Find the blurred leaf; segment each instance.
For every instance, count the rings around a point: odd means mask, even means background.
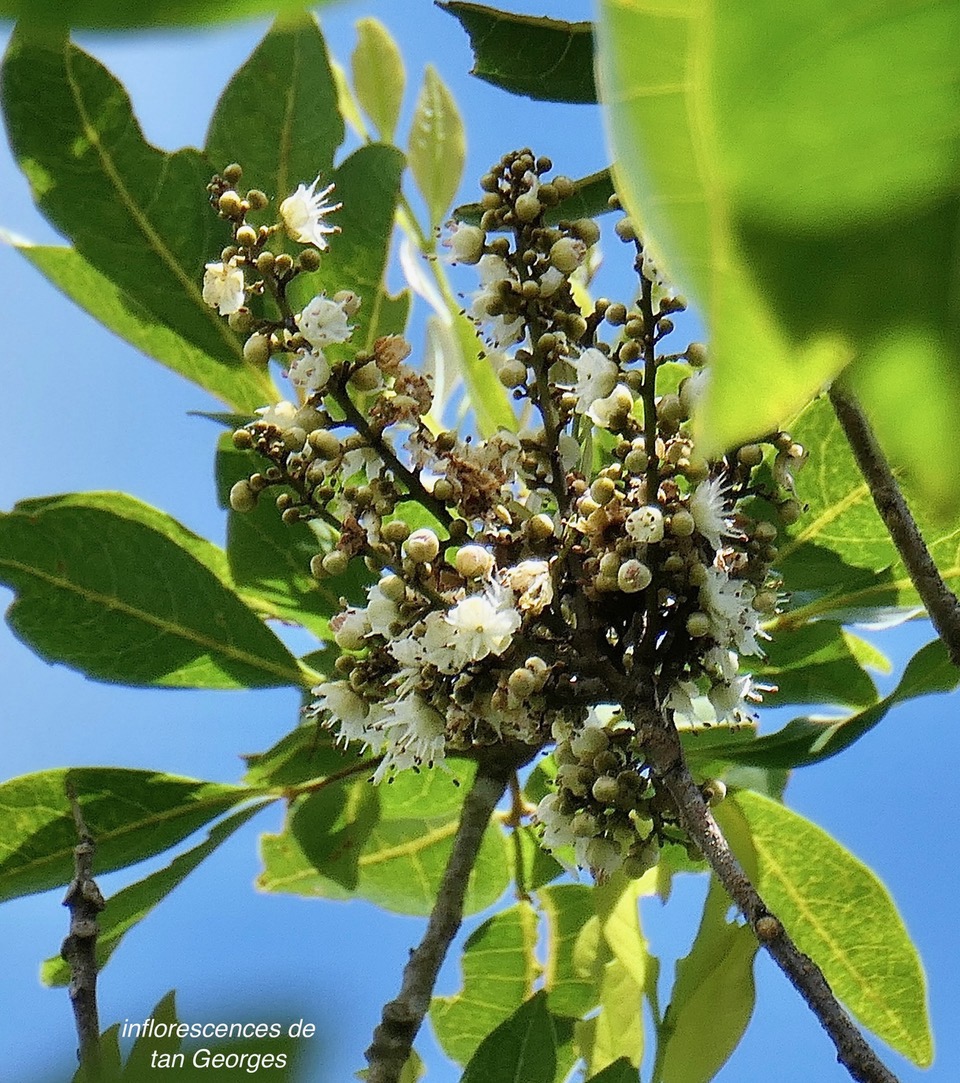
[[[340,290],[349,289],[361,296],[362,304],[352,322],[356,329],[348,347],[338,347],[341,352],[348,348],[351,355],[357,351],[371,348],[376,338],[386,333],[402,331],[406,318],[406,306],[388,294],[383,281],[393,232],[394,218],[405,160],[402,151],[382,144],[368,144],[351,154],[333,173],[330,179],[335,183],[337,200],[344,203],[335,218],[342,232],[333,239],[317,273],[300,274],[291,284],[288,295],[293,308],[300,308],[321,291],[331,296]],[[396,326],[386,326],[385,313],[398,321]],[[333,356],[337,346],[327,350]]]
[[[99,930],[96,942],[96,959],[98,971],[102,970],[126,934],[142,920],[196,868],[240,827],[261,810],[263,804],[252,804],[218,823],[210,830],[206,841],[174,859],[169,865],[110,896],[106,907],[98,920]],[[71,977],[70,966],[58,955],[47,959],[41,966],[40,977],[42,983],[49,986],[61,986],[69,984]]]
[[[522,874],[515,871],[514,880],[528,891],[536,891],[564,874],[564,869],[551,854],[544,850],[540,843],[538,832],[530,824],[512,829],[514,850],[519,845],[518,861],[522,862]]]
[[[796,475],[796,496],[807,510],[780,547],[777,565],[792,596],[791,608],[766,625],[774,635],[805,621],[832,614],[843,620],[872,621],[894,612],[920,608],[920,601],[870,495],[828,401],[824,397],[811,404],[790,428],[795,439],[810,453],[809,463]],[[936,523],[908,484],[904,491],[932,555],[948,587],[960,588],[960,518],[950,523]]]
[[[231,0],[226,4],[219,0],[142,0],[136,6],[118,5],[112,0],[59,0],[55,6],[44,0],[0,0],[0,17],[59,28],[65,26],[80,29],[131,29],[143,27],[194,25],[236,20],[274,13],[278,10],[301,11],[303,0]],[[312,7],[326,6],[331,0],[313,0]]]
[[[365,16],[356,23],[358,41],[351,58],[353,83],[357,99],[376,129],[381,140],[388,143],[393,142],[402,104],[405,82],[405,70],[400,50],[385,26],[375,18]]]
[[[889,710],[898,703],[923,695],[954,691],[960,684],[960,672],[950,661],[942,641],[938,639],[927,644],[910,660],[896,689],[886,697],[863,711],[842,719],[796,718],[775,733],[752,740],[733,741],[715,750],[716,759],[764,767],[789,768],[808,765],[831,757],[861,738],[884,719]]]
[[[637,1068],[626,1058],[620,1058],[595,1075],[590,1076],[586,1083],[638,1083],[639,1075]]]
[[[226,364],[161,323],[136,300],[98,271],[73,248],[57,246],[36,246],[18,242],[17,250],[57,288],[109,330],[143,353],[206,390],[246,416],[264,404],[277,400],[277,391],[268,373],[251,365]]]
[[[422,1060],[415,1049],[411,1049],[410,1054],[400,1074],[398,1083],[418,1083],[418,1081],[425,1077],[427,1070]]]
[[[671,1001],[660,1029],[656,1078],[663,1083],[707,1083],[714,1078],[739,1042],[752,1015],[755,999],[753,961],[758,949],[756,937],[749,925],[727,922],[730,900],[715,877],[711,878],[700,928],[688,955],[677,962]]]
[[[953,275],[958,249],[960,123],[955,105],[960,68],[960,7],[945,2],[918,6],[903,0],[887,5],[877,19],[839,18],[829,0],[806,0],[784,17],[780,6],[758,1],[742,5],[681,4],[654,10],[621,0],[604,0],[598,30],[600,80],[618,164],[618,184],[623,200],[673,279],[703,306],[711,335],[714,376],[701,421],[711,447],[718,450],[777,427],[856,356],[850,378],[895,458],[909,467],[929,502],[955,510],[960,446],[950,438],[960,419],[956,382],[958,322]],[[905,78],[889,78],[889,57],[895,53]],[[940,389],[936,395],[914,393],[917,386]],[[889,253],[898,253],[892,274]]]
[[[297,801],[291,808],[282,834],[262,836],[263,871],[256,882],[262,890],[339,899],[359,896],[391,911],[414,914],[430,913],[458,824],[463,798],[474,767],[447,760],[448,771],[439,769],[398,774],[393,782],[374,787],[363,775],[360,780],[340,779]],[[509,884],[509,860],[502,828],[495,822],[488,827],[468,887],[464,912],[473,913],[494,903]]]
[[[580,1018],[598,1004],[598,989],[603,967],[612,955],[602,939],[595,909],[592,889],[583,884],[561,884],[542,889],[536,895],[547,923],[546,948],[544,959],[544,987],[548,994],[548,1004],[553,1014]]]
[[[0,515],[0,579],[18,593],[6,616],[14,633],[43,659],[66,664],[96,679],[141,686],[212,688],[261,687],[302,683],[299,665],[283,644],[226,583],[219,551],[161,512],[122,494],[76,494],[23,501],[10,513]]]
[[[262,189],[271,199],[282,201],[301,184],[309,185],[319,174],[323,186],[330,181],[335,151],[344,140],[344,123],[337,106],[337,92],[324,40],[313,16],[301,11],[279,18],[242,67],[235,73],[219,100],[206,137],[206,154],[217,170],[237,161],[243,168],[243,186]]]
[[[625,1057],[638,1071],[643,1052],[642,988],[618,959],[613,959],[605,965],[600,987],[600,1013],[575,1024],[575,1031],[577,1043],[587,1063],[588,1073],[599,1072]]]
[[[345,597],[354,604],[365,602],[364,588],[377,579],[359,559],[353,560],[345,574],[317,581],[309,572],[311,558],[330,549],[333,543],[328,539],[322,541],[307,522],[283,523],[274,498],[283,490],[279,487],[270,490],[252,511],[238,513],[229,508],[229,493],[233,484],[263,467],[263,459],[254,452],[235,449],[229,434],[224,434],[218,444],[216,463],[218,499],[221,508],[228,509],[227,532],[227,554],[233,579],[248,598],[262,600],[273,614],[310,629],[320,638],[330,638],[329,618],[341,610],[340,598]]]
[[[781,804],[743,790],[716,808],[722,830],[739,814],[747,823],[759,866],[758,890],[789,932],[800,951],[817,960],[835,994],[864,1026],[919,1067],[928,1067],[932,1059],[932,1042],[927,1011],[926,986],[920,959],[890,895],[874,873],[818,827]]]
[[[428,64],[417,100],[409,137],[408,158],[411,171],[427,207],[431,230],[442,223],[456,194],[462,176],[466,151],[465,135],[462,121],[453,96],[433,66]]]
[[[39,207],[52,224],[71,239],[79,255],[115,285],[127,300],[215,360],[238,372],[246,368],[240,341],[214,309],[203,302],[200,290],[206,261],[215,259],[230,236],[226,225],[210,210],[205,191],[212,169],[202,154],[189,148],[169,155],[145,142],[125,89],[102,65],[72,44],[37,32],[36,37],[19,26],[11,39],[2,68],[2,99],[12,151],[28,179]]]
[[[243,781],[251,786],[292,787],[307,782],[324,778],[357,764],[356,756],[335,743],[331,735],[311,720],[299,725],[264,752],[243,757],[248,765]]]
[[[557,1032],[552,1018],[546,1007],[546,995],[541,991],[528,1000],[484,1039],[469,1062],[460,1083],[489,1083],[493,1080],[521,1080],[525,1083],[554,1083],[557,1060]]]
[[[96,767],[51,770],[16,778],[0,785],[0,900],[66,886],[73,876],[73,851],[78,839],[66,788],[68,781],[74,786],[87,826],[97,845],[94,870],[97,875],[121,868],[168,849],[233,806],[259,796],[256,790],[141,770]]]
[[[513,93],[538,100],[596,104],[597,94],[593,73],[593,28],[589,22],[569,22],[519,15],[476,4],[453,1],[437,3],[439,7],[456,17],[468,34],[474,55],[474,65],[471,74]]]
[[[438,1042],[448,1056],[459,1064],[468,1062],[485,1036],[515,1011],[533,993],[533,983],[538,971],[535,951],[537,944],[537,918],[531,903],[522,901],[485,921],[466,941],[461,959],[462,989],[452,996],[434,996],[430,1009],[430,1019]]]
[[[790,703],[832,703],[863,707],[876,701],[877,688],[852,651],[844,630],[839,623],[825,620],[808,623],[777,636],[764,645],[765,657],[754,669],[753,675],[756,679],[776,685],[778,691],[768,699],[771,705],[780,706]]]

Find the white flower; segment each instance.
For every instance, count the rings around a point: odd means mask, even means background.
[[[602,428],[610,428],[616,421],[624,419],[631,411],[633,404],[633,397],[628,387],[624,384],[617,384],[609,395],[595,400],[587,412],[587,416],[597,425]]]
[[[330,185],[317,194],[316,187],[319,182],[319,175],[309,187],[300,184],[295,192],[280,203],[279,213],[288,232],[295,241],[306,244],[313,244],[322,251],[327,249],[326,235],[338,232],[340,228],[323,222],[324,216],[342,208],[342,203],[328,204],[323,201],[334,190],[334,184]]]
[[[617,385],[618,365],[597,348],[590,348],[582,352],[576,360],[577,382],[573,391],[577,396],[577,409],[582,413],[586,413],[596,400],[607,398]]]
[[[318,350],[301,350],[296,355],[288,370],[288,378],[295,388],[307,399],[325,388],[331,373],[330,366],[323,354]]]
[[[694,415],[702,402],[710,377],[710,369],[702,368],[697,370],[681,384],[679,391],[680,402],[688,415]]]
[[[415,693],[409,693],[389,704],[380,722],[385,743],[385,754],[373,777],[373,782],[379,782],[388,772],[405,769],[425,763],[432,764],[444,759],[445,739],[444,717]]]
[[[728,510],[725,498],[724,481],[720,478],[710,478],[700,483],[690,497],[688,507],[697,529],[709,542],[715,551],[721,547],[721,537],[733,533],[732,520],[725,514]]]
[[[337,738],[345,744],[357,740],[367,744],[376,739],[376,733],[369,724],[370,716],[369,705],[355,692],[346,680],[319,683],[311,690],[317,698],[312,707],[315,711],[328,713],[337,727]]]
[[[711,621],[711,633],[720,646],[733,647],[742,654],[759,655],[764,654],[757,641],[757,636],[763,634],[760,630],[760,616],[752,605],[757,589],[746,580],[732,579],[721,569],[712,567],[707,569],[707,577],[699,592],[700,602]]]
[[[310,301],[296,318],[297,325],[303,337],[317,350],[331,344],[346,342],[355,328],[347,323],[348,316],[343,302],[332,300],[321,293]]]
[[[497,349],[504,349],[520,341],[524,335],[524,320],[519,316],[508,320],[504,314],[493,316],[488,309],[491,304],[502,302],[499,287],[501,281],[508,280],[512,277],[508,266],[502,257],[487,253],[477,262],[477,270],[480,276],[482,288],[472,295],[470,308],[467,313],[473,320],[485,326],[490,339]]]
[[[573,845],[576,840],[572,832],[570,819],[561,812],[559,806],[559,796],[555,793],[548,793],[538,804],[535,814],[535,819],[544,827],[543,838],[543,843],[546,848],[552,850],[564,846]]]
[[[216,308],[221,316],[226,316],[238,311],[245,303],[243,270],[231,261],[226,264],[220,262],[206,263],[202,291],[202,299],[208,305]]]
[[[433,666],[442,673],[452,674],[462,667],[462,660],[455,646],[450,633],[450,626],[446,619],[446,614],[434,610],[428,614],[424,620],[424,627],[421,639],[422,647],[422,663]]]
[[[391,634],[390,629],[393,624],[397,622],[399,615],[397,603],[385,595],[381,590],[378,583],[368,589],[368,604],[363,612],[371,634],[379,635],[389,639]]]
[[[587,867],[598,882],[603,883],[623,865],[624,858],[619,847],[615,842],[603,837],[576,839],[575,850],[578,864],[582,867]]]
[[[260,420],[263,424],[272,426],[283,431],[295,426],[299,407],[295,404],[286,400],[282,400],[274,404],[260,408],[255,412],[260,416]]]
[[[529,612],[534,615],[540,614],[553,600],[554,593],[548,562],[541,560],[524,560],[514,567],[505,569],[502,574],[503,581],[517,596],[517,608],[523,612]]]
[[[460,222],[454,222],[449,228],[448,236],[442,241],[442,245],[451,249],[450,261],[468,264],[477,264],[482,257],[486,239],[484,231],[478,227]]]
[[[521,616],[508,602],[506,592],[491,589],[482,594],[470,596],[457,603],[446,615],[446,621],[458,634],[453,645],[458,655],[466,661],[478,661],[490,654],[501,655],[508,647],[514,633],[521,625]]]
[[[664,535],[664,521],[661,509],[655,505],[648,505],[635,510],[628,515],[625,522],[625,528],[628,535],[638,544],[655,543],[661,541]]]
[[[718,721],[722,721],[731,714],[742,709],[748,700],[756,700],[760,698],[754,693],[752,679],[748,674],[735,678],[728,683],[722,682],[713,685],[708,692],[708,698],[716,713]]]
[[[549,298],[566,280],[566,276],[559,270],[551,265],[543,274],[540,279],[540,298]]]

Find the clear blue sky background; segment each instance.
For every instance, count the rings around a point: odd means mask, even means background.
[[[181,1015],[185,1020],[305,1016],[321,1028],[310,1044],[311,1080],[333,1083],[353,1078],[383,1002],[395,994],[406,953],[421,935],[422,921],[383,914],[362,902],[324,903],[255,893],[257,835],[280,828],[280,808],[260,813],[129,937],[101,977],[102,1022],[142,1018],[168,989],[177,988]],[[57,294],[13,251],[0,247],[0,310],[7,466],[0,477],[0,509],[29,496],[86,489],[122,489],[173,514],[193,529],[223,543],[224,521],[214,502],[211,462],[216,430],[186,411],[216,408],[209,397],[112,338]],[[878,872],[896,899],[927,966],[937,1046],[935,1068],[923,1074],[892,1054],[889,1061],[903,1081],[960,1079],[960,935],[956,918],[956,701],[936,696],[902,708],[844,756],[795,775],[787,792],[790,805],[823,826]],[[46,665],[0,629],[0,713],[4,778],[56,766],[117,764],[234,782],[242,772],[238,754],[266,748],[296,722],[297,696],[293,691],[202,693],[132,690],[89,682],[63,667]],[[414,84],[430,60],[454,89],[467,123],[470,155],[461,199],[474,198],[470,182],[505,150],[528,143],[574,177],[598,169],[608,161],[598,109],[544,105],[513,98],[467,76],[471,61],[466,39],[452,19],[422,0],[337,5],[322,17],[333,53],[345,62],[353,45],[354,19],[376,13],[400,41]],[[197,33],[81,37],[128,86],[148,138],[166,149],[201,143],[218,92],[255,45],[266,24],[249,23]],[[58,950],[68,918],[56,892],[0,906],[0,1054],[3,1078],[19,1081],[66,1079],[75,1040],[66,992],[39,986],[38,962]],[[773,965],[762,957],[757,964],[758,1008],[745,1040],[719,1077],[723,1081],[829,1082],[848,1079],[813,1019]],[[695,933],[705,880],[680,879],[669,906],[646,905],[642,915],[666,981]],[[33,208],[26,185],[4,147],[0,149],[0,225],[41,242],[57,239]],[[899,666],[931,633],[923,622],[873,637]],[[430,1083],[457,1080],[425,1031],[418,1043],[431,1065]],[[540,0],[534,12],[589,19],[589,3]],[[101,878],[107,895],[166,860]],[[443,970],[440,992],[453,992],[459,985],[456,963]],[[415,90],[411,86],[400,132],[406,133]]]

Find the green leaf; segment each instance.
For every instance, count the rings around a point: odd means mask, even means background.
[[[342,899],[359,896],[396,913],[427,914],[431,911],[457,828],[465,789],[474,767],[447,760],[449,769],[401,773],[392,783],[375,786],[367,781],[368,767],[359,781],[339,778],[292,805],[283,833],[262,836],[264,870],[256,881],[261,889],[315,897]],[[464,912],[472,913],[493,904],[509,883],[509,860],[503,831],[495,821],[487,829],[468,887]]]
[[[388,143],[393,141],[402,103],[405,84],[405,72],[402,56],[396,43],[385,26],[375,18],[365,16],[356,23],[358,41],[351,58],[353,84],[358,101],[374,125],[381,140]]]
[[[73,851],[78,841],[66,788],[69,783],[74,788],[89,831],[96,842],[95,873],[99,875],[126,866],[167,849],[235,805],[259,796],[256,790],[147,771],[115,768],[75,768],[52,770],[24,776],[0,784],[0,900],[65,886],[73,876]]]
[[[960,673],[950,660],[944,644],[938,639],[927,644],[910,660],[896,689],[886,697],[863,711],[842,719],[796,718],[775,733],[755,739],[733,740],[711,751],[715,759],[769,768],[790,768],[808,765],[831,757],[861,738],[884,719],[891,708],[902,701],[928,694],[954,691],[960,684]]]
[[[249,58],[233,77],[219,99],[206,139],[206,155],[218,170],[235,161],[244,166],[243,185],[262,189],[271,199],[283,200],[301,184],[309,185],[319,174],[325,184],[332,170],[335,151],[344,140],[344,123],[337,106],[337,92],[324,39],[314,17],[301,11],[277,20]]]
[[[408,145],[408,158],[411,171],[427,206],[431,230],[440,225],[444,219],[457,191],[462,176],[466,151],[465,135],[461,118],[453,97],[434,67],[428,63],[425,71],[423,84],[417,99]]]
[[[333,239],[318,272],[298,276],[291,284],[288,296],[294,307],[299,308],[322,291],[331,296],[341,289],[353,290],[362,298],[362,305],[352,321],[356,329],[347,348],[351,353],[372,347],[376,338],[384,334],[402,332],[406,317],[406,305],[388,295],[383,281],[387,263],[401,178],[405,162],[402,151],[382,144],[371,144],[359,148],[336,169],[330,178],[336,185],[337,200],[344,203],[336,218],[342,232]],[[388,327],[385,315],[389,315],[396,324]],[[332,357],[336,347],[328,350]]]
[[[661,1027],[655,1076],[662,1083],[710,1083],[739,1043],[752,1014],[755,1000],[753,961],[758,949],[757,940],[749,926],[725,920],[731,902],[716,878],[712,876],[700,927],[689,954],[678,962],[670,1003]]]
[[[451,996],[434,997],[430,1009],[430,1019],[437,1039],[446,1054],[457,1063],[464,1064],[472,1057],[483,1038],[515,1011],[533,993],[533,983],[538,970],[535,954],[537,943],[537,920],[535,911],[529,902],[523,901],[487,919],[466,941],[461,962],[463,977],[461,991]]]
[[[864,707],[875,702],[877,697],[876,686],[852,651],[845,631],[839,623],[826,620],[811,622],[777,635],[764,645],[765,657],[754,669],[754,678],[774,684],[779,691],[768,700],[773,705],[779,706],[789,703],[833,703]]]
[[[777,802],[743,790],[717,807],[718,819],[724,831],[729,820],[741,815],[748,825],[759,866],[758,890],[793,938],[800,951],[817,960],[834,992],[864,1026],[921,1068],[932,1062],[932,1039],[927,1011],[926,985],[920,959],[890,895],[874,873],[817,826]]]
[[[316,722],[308,721],[298,726],[264,752],[243,757],[248,765],[243,781],[251,786],[292,787],[311,781],[324,779],[335,773],[357,766],[356,756],[334,742],[330,734],[318,726]]]
[[[98,921],[99,931],[96,942],[96,959],[98,972],[102,970],[126,934],[169,894],[200,864],[236,831],[262,808],[262,804],[252,804],[218,823],[210,830],[206,841],[174,859],[169,865],[110,896],[107,906]],[[71,977],[70,966],[58,955],[48,959],[41,965],[40,978],[43,985],[60,986],[69,984]]]
[[[488,1083],[492,1080],[514,1083],[553,1083],[557,1064],[557,1032],[552,1018],[546,1007],[546,995],[541,991],[527,1001],[485,1038],[470,1061],[461,1079],[461,1083]]]
[[[620,1058],[595,1075],[590,1076],[586,1083],[638,1083],[638,1071],[627,1058]]]
[[[235,449],[229,434],[224,434],[218,444],[216,463],[218,499],[221,508],[228,509],[227,532],[227,555],[233,580],[248,599],[262,602],[269,613],[308,628],[322,639],[330,639],[329,618],[341,610],[340,597],[355,604],[364,602],[364,589],[376,579],[360,559],[352,561],[348,571],[339,576],[315,581],[309,570],[311,558],[330,549],[333,544],[329,536],[321,539],[308,522],[283,523],[274,499],[283,489],[275,488],[249,512],[236,512],[229,508],[229,494],[232,484],[263,468],[263,459],[254,452]]]
[[[950,437],[956,429],[960,404],[949,375],[957,367],[957,315],[952,274],[958,250],[960,124],[955,106],[960,57],[952,43],[960,36],[960,8],[946,3],[917,6],[906,0],[891,3],[876,20],[838,19],[828,0],[808,0],[785,17],[774,4],[721,5],[702,0],[651,10],[620,0],[604,0],[598,32],[602,95],[608,106],[621,197],[680,285],[701,303],[711,332],[714,377],[701,421],[710,445],[717,450],[776,427],[855,357],[850,377],[895,458],[910,468],[927,500],[956,510],[952,480],[960,463],[960,448]],[[907,80],[888,79],[889,58],[894,50]],[[934,396],[911,393],[916,386],[945,389]],[[889,253],[898,253],[892,274]]]
[[[541,910],[546,920],[546,949],[544,957],[544,987],[547,991],[550,1010],[556,1015],[580,1017],[598,1005],[598,989],[603,967],[612,955],[601,937],[600,924],[596,916],[592,889],[582,884],[561,884],[542,889],[537,895]]]
[[[597,93],[593,73],[593,28],[589,22],[570,22],[519,15],[476,4],[454,1],[437,3],[457,19],[468,33],[474,56],[474,65],[471,74],[513,93],[539,100],[584,103],[596,103]]]
[[[302,0],[231,0],[228,5],[219,0],[143,0],[134,6],[117,4],[111,0],[62,0],[53,6],[42,0],[0,0],[0,17],[59,28],[65,26],[80,29],[131,29],[140,27],[189,26],[235,20],[287,10],[294,12],[302,10]],[[313,7],[325,6],[330,0],[314,0]]]
[[[227,584],[216,548],[193,535],[169,517],[122,494],[75,494],[21,502],[12,513],[0,515],[0,580],[17,591],[6,617],[14,633],[45,660],[67,664],[96,679],[142,686],[213,688],[262,687],[302,683],[298,662]]]
[[[778,566],[786,587],[794,592],[791,608],[766,625],[775,636],[805,621],[833,615],[845,620],[875,620],[896,612],[921,608],[920,600],[879,515],[828,401],[820,398],[804,411],[792,428],[795,439],[810,453],[809,463],[796,475],[797,499],[808,509],[779,548]],[[903,488],[931,553],[948,587],[960,588],[960,519],[937,523],[908,483]]]
[[[411,1049],[410,1054],[400,1074],[398,1083],[418,1083],[418,1081],[425,1077],[427,1070],[422,1060],[415,1049]]]
[[[600,1013],[575,1024],[576,1039],[590,1072],[595,1073],[624,1058],[637,1070],[642,1059],[644,1039],[642,1009],[642,989],[618,959],[613,959],[605,965],[600,987]]]
[[[73,248],[58,246],[36,246],[23,242],[15,242],[18,251],[59,290],[112,332],[143,353],[206,390],[243,415],[250,415],[259,407],[276,399],[277,393],[269,374],[250,365],[226,364],[161,323],[134,298],[98,271]]]
[[[240,341],[214,309],[202,302],[201,287],[205,263],[215,257],[229,238],[227,227],[211,210],[204,192],[212,170],[203,155],[189,148],[169,155],[145,142],[125,89],[102,65],[70,43],[18,28],[11,40],[2,68],[2,96],[7,129],[14,155],[26,175],[40,209],[53,225],[71,239],[79,255],[109,280],[142,311],[233,371],[245,368]]]

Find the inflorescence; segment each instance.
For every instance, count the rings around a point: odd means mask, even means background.
[[[486,359],[519,406],[523,424],[480,438],[462,437],[438,425],[430,380],[406,362],[411,348],[401,336],[381,337],[367,350],[350,342],[361,300],[351,291],[315,296],[296,311],[288,299],[292,281],[317,269],[331,232],[329,189],[302,186],[279,206],[279,222],[254,228],[246,217],[268,206],[263,192],[237,193],[240,169],[232,165],[209,185],[215,207],[233,226],[235,240],[206,271],[203,296],[246,337],[245,356],[256,365],[280,359],[292,388],[292,398],[265,407],[233,435],[237,447],[257,450],[266,466],[232,488],[231,507],[248,511],[272,487],[284,521],[309,521],[334,531],[335,544],[310,562],[313,576],[335,580],[357,559],[378,576],[362,606],[347,606],[331,623],[337,647],[336,677],[317,685],[309,712],[338,735],[382,755],[374,779],[506,742],[536,751],[555,744],[556,786],[536,807],[545,845],[603,878],[620,868],[635,876],[654,864],[663,841],[686,842],[672,800],[648,767],[632,689],[644,689],[651,706],[679,728],[740,721],[760,696],[741,660],[762,654],[762,621],[777,609],[776,524],[796,518],[793,475],[805,452],[782,431],[707,463],[698,454],[690,421],[708,378],[705,348],[695,343],[675,355],[660,350],[685,302],[667,287],[626,217],[617,224],[618,236],[633,247],[640,291],[629,304],[601,299],[582,311],[572,285],[601,234],[593,219],[548,221],[551,210],[574,193],[571,181],[549,175],[552,163],[523,150],[506,155],[483,179],[480,224],[454,224],[445,242],[455,262],[475,266],[481,281],[465,308],[486,343]],[[297,257],[273,249],[283,233],[305,247]],[[723,785],[707,782],[704,793],[717,800]]]

